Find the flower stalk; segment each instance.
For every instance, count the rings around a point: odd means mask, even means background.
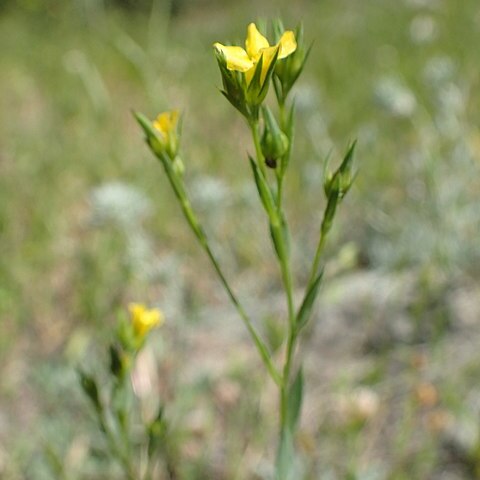
[[[258,195],[268,222],[271,240],[279,267],[287,306],[286,333],[283,340],[284,356],[281,365],[272,355],[230,285],[210,245],[206,234],[189,200],[183,177],[183,169],[177,169],[180,139],[177,127],[179,117],[174,111],[161,114],[153,123],[141,114],[134,114],[145,134],[147,144],[162,164],[187,222],[210,261],[229,298],[245,325],[268,373],[278,388],[279,402],[279,437],[276,468],[276,480],[289,480],[296,477],[295,435],[300,420],[304,380],[298,341],[301,331],[308,324],[323,277],[323,258],[328,235],[332,227],[338,206],[351,187],[355,176],[352,171],[355,142],[351,145],[337,170],[332,173],[325,171],[324,189],[326,200],[317,244],[303,298],[297,309],[294,300],[294,277],[291,266],[290,233],[283,201],[285,179],[291,160],[295,126],[295,110],[290,94],[305,65],[310,49],[305,47],[302,26],[293,31],[285,31],[280,21],[273,23],[274,41],[272,45],[253,23],[248,26],[245,47],[225,45],[217,42],[213,47],[223,83],[222,94],[245,118],[249,128],[255,153],[248,157]],[[272,82],[277,106],[273,109],[267,106],[267,95]]]
[[[155,308],[149,309],[142,304],[133,303],[129,305],[130,318],[120,317],[115,336],[108,350],[110,358],[108,377],[103,381],[100,388],[99,382],[91,375],[79,369],[79,380],[84,393],[93,407],[98,428],[105,440],[107,450],[111,457],[117,461],[128,480],[148,480],[148,474],[142,475],[142,469],[137,459],[139,458],[138,443],[143,449],[149,440],[149,426],[144,424],[138,431],[143,432],[143,438],[137,434],[136,439],[132,439],[132,424],[137,423],[135,416],[135,400],[132,388],[131,377],[136,359],[140,351],[143,347],[151,330],[160,326],[163,322],[163,315],[161,311]],[[153,455],[149,456],[149,465],[154,463]]]

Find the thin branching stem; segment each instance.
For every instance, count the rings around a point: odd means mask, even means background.
[[[288,315],[288,328],[286,352],[286,358],[282,373],[282,380],[279,385],[280,393],[280,414],[281,432],[285,427],[287,419],[288,403],[288,389],[291,372],[291,368],[296,340],[296,327],[295,329],[296,317],[293,299],[293,285],[290,264],[290,258],[289,249],[284,244],[282,249],[283,255],[278,253],[278,249],[276,249],[278,261],[281,269],[282,280],[287,301]],[[258,123],[251,121],[250,126],[252,131],[252,135],[257,157],[257,163],[261,165],[265,164],[261,148],[258,132]],[[281,206],[282,202],[282,195],[283,175],[277,173],[277,199],[276,206],[279,218],[284,222],[285,217]],[[282,242],[285,243],[288,232],[287,225],[284,224],[285,233],[282,237]]]
[[[254,341],[261,356],[268,370],[270,375],[277,385],[281,383],[281,378],[279,373],[273,363],[271,357],[268,353],[267,349],[254,327],[251,321],[240,303],[230,287],[215,257],[208,244],[205,244],[204,247],[218,275],[232,302],[243,320],[245,325]]]
[[[208,242],[206,235],[197,220],[190,203],[184,196],[179,198],[182,210],[184,215],[210,260],[231,301],[242,319],[271,377],[276,384],[281,384],[281,376],[274,365],[267,348],[264,342],[259,335],[245,310],[234,293],[221,268],[219,263]]]
[[[121,464],[123,468],[128,480],[137,480],[137,476],[128,454],[124,452],[120,446],[117,443],[116,439],[109,426],[106,418],[103,409],[96,409],[99,423],[102,430],[107,441],[108,446],[113,455],[116,457]]]

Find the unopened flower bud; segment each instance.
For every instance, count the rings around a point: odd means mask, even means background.
[[[265,158],[266,164],[271,168],[276,168],[277,164],[277,160],[281,158],[288,151],[289,145],[289,140],[285,133],[281,131],[272,113],[268,107],[264,107],[263,112],[265,125],[261,143],[262,152]]]
[[[176,156],[179,149],[179,113],[175,110],[160,113],[153,122],[143,115],[134,111],[134,116],[142,128],[145,134],[147,142],[151,149],[159,159],[164,159],[173,160]]]
[[[303,37],[303,26],[299,25],[296,30],[295,36],[297,43],[297,48],[289,57],[277,62],[275,66],[275,75],[281,88],[281,94],[284,101],[285,99],[300,75],[303,69],[308,56],[309,50],[305,48]]]
[[[177,153],[179,144],[178,125],[179,117],[179,113],[176,109],[171,111],[166,112],[159,114],[153,124],[153,126],[157,133],[157,138],[158,146],[156,143],[152,144],[152,148],[160,148],[159,153],[166,153],[172,159],[174,159]]]
[[[287,136],[283,132],[279,131],[275,136],[270,133],[266,132],[263,137],[261,142],[262,152],[265,158],[266,164],[271,168],[276,168],[277,164],[277,160],[283,156],[287,152],[289,143]]]
[[[339,168],[334,173],[326,171],[324,183],[324,189],[326,197],[329,198],[334,194],[340,200],[344,197],[349,190],[354,180],[353,165],[353,159],[356,142],[353,142],[349,148]]]

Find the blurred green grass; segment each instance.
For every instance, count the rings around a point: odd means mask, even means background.
[[[415,341],[434,355],[450,349],[450,292],[465,291],[476,301],[475,281],[480,270],[478,189],[480,155],[478,49],[480,42],[480,9],[477,0],[423,0],[262,2],[242,1],[231,3],[194,0],[181,2],[178,12],[170,18],[167,3],[157,1],[153,12],[96,6],[94,2],[10,2],[0,13],[0,250],[0,377],[1,411],[8,412],[0,417],[0,474],[8,478],[42,478],[28,475],[28,456],[40,450],[20,431],[28,425],[19,419],[29,410],[28,423],[44,438],[45,412],[58,411],[67,438],[70,399],[55,404],[55,391],[75,390],[75,383],[68,373],[79,356],[75,338],[107,339],[118,308],[133,299],[156,301],[177,295],[169,268],[179,268],[185,285],[173,311],[196,320],[200,306],[222,302],[207,263],[193,245],[159,167],[149,155],[130,113],[133,108],[152,116],[172,106],[184,111],[183,149],[188,179],[198,198],[198,205],[239,288],[250,274],[264,278],[257,290],[273,296],[279,283],[260,217],[251,213],[256,201],[247,186],[246,128],[217,90],[220,80],[211,51],[213,41],[243,39],[245,26],[252,19],[281,15],[289,28],[303,20],[307,38],[315,43],[297,95],[299,114],[296,153],[287,190],[290,217],[297,232],[296,277],[302,283],[318,227],[322,162],[332,148],[336,160],[350,139],[358,136],[360,173],[351,198],[346,202],[329,252],[336,256],[345,240],[353,243],[358,254],[357,271],[373,270],[396,275],[413,271],[418,290],[407,311],[416,331]],[[115,181],[131,186],[150,201],[154,212],[126,225],[111,213],[98,220],[93,215],[92,191]],[[372,478],[435,478],[436,446],[428,444],[424,449],[401,447],[413,470],[407,474],[392,460],[391,474]],[[369,432],[333,429],[327,436],[338,462],[338,445],[348,438],[351,451],[361,459]],[[465,377],[460,366],[453,376],[438,377],[445,385],[445,398],[456,397],[451,391],[470,392],[471,364]],[[159,273],[137,270],[138,263],[168,256],[172,251],[181,256]],[[374,370],[387,368],[379,383],[389,385],[388,359],[381,354]],[[409,346],[392,344],[393,355],[410,355]],[[418,426],[413,419],[402,434],[408,440]],[[338,478],[368,478],[347,475],[339,460]],[[64,375],[72,380],[64,390],[58,383]],[[452,409],[461,412],[463,403],[455,398]],[[370,314],[359,305],[359,322]]]

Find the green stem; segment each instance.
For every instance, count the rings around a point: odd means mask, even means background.
[[[282,207],[283,189],[283,181],[284,175],[282,175],[277,169],[277,202],[276,200],[278,210],[281,211]]]
[[[288,390],[292,364],[296,345],[297,336],[294,328],[290,328],[288,334],[286,357],[283,372],[283,381],[280,393],[280,435],[285,430],[287,422],[288,402]]]
[[[286,427],[288,407],[288,390],[296,342],[296,317],[293,299],[293,285],[290,264],[290,257],[288,249],[285,243],[285,236],[282,232],[281,238],[283,243],[280,254],[277,248],[275,249],[281,270],[282,280],[287,301],[288,315],[288,331],[287,338],[286,357],[282,375],[282,380],[279,385],[280,391],[280,435]],[[258,123],[252,121],[250,124],[257,157],[257,163],[264,166],[264,158],[261,150],[260,141],[258,133]],[[277,171],[277,206],[278,215],[282,220],[285,218],[282,209],[282,200],[283,172]],[[281,106],[281,123],[284,124],[284,106]]]
[[[106,419],[105,414],[102,409],[96,409],[97,413],[99,422],[101,428],[104,433],[106,439],[110,450],[117,458],[123,467],[128,480],[137,480],[137,476],[134,469],[132,465],[129,457],[122,449],[117,443],[115,437],[112,433],[107,423]]]
[[[285,102],[283,98],[280,100],[279,101],[279,109],[280,123],[280,127],[285,133],[286,127],[285,108]]]
[[[249,317],[231,288],[209,244],[206,236],[203,230],[199,224],[194,214],[190,204],[185,198],[180,198],[182,210],[190,226],[194,232],[213,265],[216,272],[230,299],[243,321],[250,335],[253,340],[262,359],[271,377],[277,385],[281,383],[281,377],[273,363],[271,357],[265,344],[258,334]]]
[[[204,247],[223,285],[226,290],[231,301],[237,310],[250,334],[268,370],[271,377],[277,385],[280,385],[282,381],[279,373],[273,363],[264,343],[259,336],[245,311],[230,287],[221,269],[208,244],[205,244]]]
[[[130,438],[128,416],[128,412],[130,411],[129,404],[131,400],[129,386],[130,370],[127,370],[122,377],[118,379],[113,388],[112,394],[112,398],[114,402],[114,410],[123,443],[125,450],[124,454],[127,462],[130,466],[131,463]],[[115,403],[119,402],[118,397],[120,395],[120,407],[116,407]]]
[[[282,381],[280,374],[275,367],[272,361],[271,356],[265,344],[258,334],[248,316],[233,292],[221,269],[217,260],[210,247],[205,233],[193,211],[182,181],[173,170],[171,163],[171,159],[164,154],[158,154],[153,150],[163,165],[170,183],[179,202],[183,213],[189,225],[211,261],[229,297],[243,321],[254,342],[261,357],[274,382],[278,384]],[[253,129],[256,133],[258,139],[258,128]],[[257,121],[254,125],[259,125]]]
[[[293,299],[293,288],[290,267],[290,260],[289,255],[284,259],[279,259],[281,265],[284,288],[287,297],[288,315],[288,329],[287,338],[286,357],[282,377],[282,381],[280,395],[280,428],[280,434],[284,430],[286,426],[288,406],[288,391],[291,373],[291,368],[295,350],[296,342],[296,317]]]

